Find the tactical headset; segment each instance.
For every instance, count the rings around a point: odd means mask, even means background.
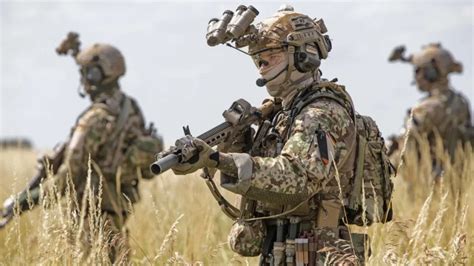
[[[300,72],[304,73],[311,72],[315,70],[320,67],[321,61],[321,55],[322,53],[318,47],[319,46],[315,46],[308,44],[296,47],[294,57],[294,64],[296,69]],[[326,48],[328,52],[331,50],[331,42],[328,36],[326,35],[324,36]]]
[[[92,85],[99,85],[103,81],[104,77],[103,73],[100,67],[95,65],[96,66],[89,67],[86,69],[85,74],[85,79]]]
[[[78,93],[82,98],[86,96],[86,92],[82,91],[84,88],[85,82],[89,83],[88,84],[98,88],[104,79],[105,76],[100,66],[96,65],[91,65],[93,66],[87,66],[80,69],[81,77],[82,75],[83,85],[78,87]]]
[[[430,65],[425,66],[421,68],[421,71],[423,71],[423,76],[427,81],[431,83],[436,82],[439,78],[439,72],[436,66],[435,60],[432,60]]]
[[[294,61],[295,68],[300,72],[305,73],[314,71],[321,65],[321,59],[327,58],[329,52],[332,48],[332,44],[328,35],[322,35],[327,32],[327,30],[322,19],[316,21],[312,20],[308,17],[303,15],[292,19],[293,27],[295,28],[295,32],[290,33],[287,37],[287,41],[288,45],[295,46]],[[310,25],[315,25],[321,30],[318,30]]]

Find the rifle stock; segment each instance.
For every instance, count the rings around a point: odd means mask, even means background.
[[[0,228],[4,226],[9,220],[13,215],[15,204],[18,204],[19,206],[20,213],[25,210],[29,208],[28,197],[29,191],[33,190],[39,186],[43,178],[47,178],[48,171],[47,166],[49,166],[52,172],[52,174],[56,174],[60,166],[63,162],[66,145],[66,143],[63,143],[56,147],[53,156],[46,156],[41,157],[38,161],[38,169],[36,173],[30,180],[25,188],[19,193],[15,196],[11,196],[5,200],[3,206],[3,210],[1,210],[0,215],[7,221]],[[36,205],[38,199],[33,199]]]

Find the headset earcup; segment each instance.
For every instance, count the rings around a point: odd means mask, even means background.
[[[320,66],[320,62],[319,58],[316,57],[318,56],[313,56],[307,52],[301,51],[302,47],[297,47],[296,51],[294,54],[294,63],[295,67],[299,72],[304,73],[310,72],[315,70],[316,69]]]
[[[91,84],[93,85],[97,85],[101,83],[103,79],[104,76],[100,68],[96,66],[93,66],[87,70],[86,77],[87,81]]]
[[[307,55],[306,54],[299,51],[296,51],[294,54],[294,64],[296,69],[300,72],[304,73],[307,71],[304,71],[304,70],[301,63],[302,62],[305,60]]]
[[[439,75],[438,70],[433,66],[428,66],[423,69],[424,72],[423,73],[425,79],[430,82],[434,82],[438,79]]]
[[[330,52],[332,49],[332,43],[329,36],[328,35],[324,35],[324,39],[326,43],[327,51],[328,52]]]

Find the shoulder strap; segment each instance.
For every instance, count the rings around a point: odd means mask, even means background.
[[[131,104],[131,100],[127,97],[125,95],[123,101],[122,99],[121,107],[121,111],[117,119],[117,123],[114,131],[111,136],[110,140],[114,140],[122,130],[125,125],[126,122],[129,115],[130,114],[132,105]]]
[[[292,112],[295,116],[299,114],[302,110],[305,107],[313,102],[318,99],[326,98],[334,101],[346,109],[355,122],[355,112],[353,103],[351,98],[349,94],[345,90],[344,86],[339,85],[332,82],[326,81],[322,81],[317,83],[310,88],[308,92],[304,93],[301,97],[305,98],[296,102]],[[343,97],[337,97],[341,95]]]
[[[355,126],[356,121],[355,118],[356,114],[352,100],[349,94],[345,90],[344,86],[339,85],[333,82],[325,81],[320,81],[311,87],[303,91],[296,97],[290,112],[290,117],[287,128],[283,134],[286,140],[289,136],[294,120],[300,113],[304,108],[318,99],[322,99],[325,98],[334,101],[340,105],[347,110],[353,121]],[[323,89],[327,89],[330,91],[323,91]],[[339,94],[343,97],[338,97],[337,94]]]

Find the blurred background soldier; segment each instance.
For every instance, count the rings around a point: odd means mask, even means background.
[[[152,124],[149,128],[145,128],[145,121],[137,102],[120,90],[118,79],[124,75],[126,70],[124,58],[118,49],[108,44],[97,43],[84,50],[79,50],[80,44],[77,34],[71,32],[56,50],[61,55],[71,54],[80,68],[80,79],[82,90],[78,91],[81,97],[89,96],[92,104],[79,116],[68,140],[55,150],[55,155],[41,159],[38,173],[30,182],[25,190],[7,200],[1,213],[3,218],[0,228],[4,226],[14,215],[15,210],[20,213],[39,203],[41,192],[40,183],[45,184],[43,190],[47,193],[51,187],[62,194],[72,190],[73,202],[84,205],[83,198],[89,195],[96,204],[105,227],[110,260],[115,261],[126,259],[128,250],[127,243],[127,233],[124,226],[131,204],[139,200],[138,182],[142,178],[152,178],[147,166],[154,160],[154,154],[162,150],[162,140],[157,136]],[[85,222],[82,237],[85,241],[86,251],[90,234],[90,222]],[[87,210],[86,218],[91,219],[89,211],[95,206],[75,206],[76,210]],[[86,185],[90,174],[90,188]],[[48,160],[48,167],[43,166]]]
[[[376,160],[386,157],[380,132],[372,119],[356,114],[351,99],[344,86],[320,78],[319,66],[322,59],[326,59],[332,47],[323,19],[317,20],[296,12],[289,6],[282,6],[277,13],[255,26],[250,24],[259,12],[253,7],[239,6],[236,12],[225,11],[221,20],[215,18],[209,22],[207,39],[210,46],[233,40],[237,49],[248,45],[248,53],[252,58],[261,76],[257,81],[257,86],[265,87],[272,98],[264,102],[273,101],[275,111],[261,123],[255,135],[249,126],[247,134],[241,134],[242,138],[229,140],[230,148],[215,150],[202,140],[188,136],[177,141],[176,146],[195,149],[200,152],[193,163],[181,163],[172,168],[175,174],[187,174],[204,167],[215,168],[221,170],[221,187],[242,196],[239,214],[229,236],[229,243],[232,250],[244,256],[261,256],[261,265],[321,265],[325,262],[331,264],[355,265],[364,262],[364,255],[368,255],[367,235],[351,233],[347,224],[365,225],[391,219],[388,214],[391,191],[390,169],[388,160],[371,165]],[[369,187],[363,179],[375,186],[376,195],[366,191],[366,205],[362,207],[362,187]],[[369,158],[365,156],[364,151],[382,155]],[[376,169],[381,175],[375,176],[371,169]]]
[[[418,89],[426,95],[418,104],[408,111],[408,115],[405,121],[405,129],[401,132],[405,133],[409,129],[409,139],[414,141],[422,137],[426,137],[430,146],[430,151],[433,161],[433,169],[435,178],[440,176],[442,169],[442,162],[438,160],[440,156],[435,154],[437,144],[436,139],[440,138],[445,151],[453,158],[457,145],[474,140],[474,131],[471,124],[471,115],[468,100],[462,95],[451,87],[448,75],[451,73],[462,73],[462,64],[455,61],[452,55],[438,43],[425,45],[420,52],[407,57],[404,56],[405,46],[396,47],[388,60],[392,62],[397,60],[410,63],[414,66],[414,77]],[[389,149],[394,154],[400,151],[404,142],[404,133],[400,136],[391,136],[392,145]],[[392,157],[398,157],[394,161],[400,160],[400,154]],[[409,142],[409,147],[417,144]]]

